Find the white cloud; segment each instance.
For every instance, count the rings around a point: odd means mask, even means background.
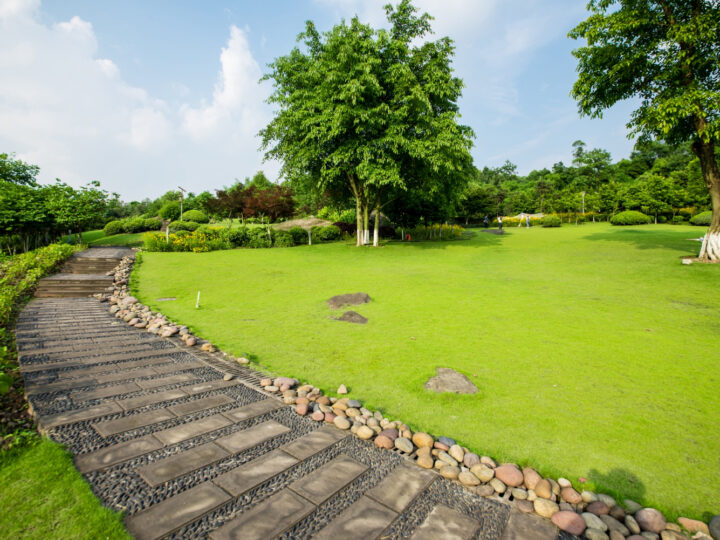
[[[98,57],[98,41],[91,23],[76,16],[67,21],[49,25],[39,22],[39,2],[0,0],[0,152],[17,152],[18,157],[41,166],[40,180],[46,182],[58,177],[76,186],[97,178],[107,190],[119,192],[127,200],[157,195],[180,184],[195,192],[230,184],[235,177],[249,176],[263,166],[256,133],[270,118],[269,107],[263,102],[270,89],[258,84],[261,72],[242,30],[231,26],[229,40],[220,53],[220,65],[215,90],[209,102],[196,105],[186,103],[170,104],[124,81],[121,68],[109,58]],[[277,173],[279,166],[271,162],[264,167],[271,178]]]

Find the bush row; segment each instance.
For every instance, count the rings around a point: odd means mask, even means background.
[[[712,211],[706,211],[696,215],[690,219],[690,224],[698,226],[704,226],[706,227],[710,225],[712,217]]]
[[[541,223],[542,227],[549,228],[561,227],[562,222],[560,217],[556,215],[547,215],[542,218]]]
[[[150,218],[134,217],[121,220],[109,221],[103,229],[105,236],[111,236],[123,233],[134,233],[148,231],[156,231],[160,229],[162,225],[161,221],[155,218]]]
[[[167,237],[161,233],[153,233],[146,236],[144,248],[148,251],[176,251],[205,252],[217,250],[230,249],[237,247],[252,248],[291,247],[302,244],[308,244],[308,232],[300,227],[294,227],[288,231],[279,231],[269,227],[254,227],[224,228],[205,225],[198,225],[193,231],[177,229]],[[326,227],[313,227],[311,231],[313,242],[321,242],[337,240],[341,237],[341,231],[336,227],[331,225]]]
[[[648,224],[652,221],[650,217],[641,212],[632,210],[618,213],[611,218],[610,223],[616,226],[627,226]]]

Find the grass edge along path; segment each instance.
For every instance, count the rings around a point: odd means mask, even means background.
[[[0,523],[0,530],[5,538],[45,539],[50,538],[77,539],[93,538],[98,539],[130,539],[124,528],[121,514],[102,506],[88,484],[75,468],[70,454],[60,445],[46,438],[40,438],[36,443],[4,452],[0,457]]]
[[[379,249],[357,249],[341,243],[280,249],[224,251],[204,254],[146,253],[130,281],[138,298],[233,355],[246,354],[273,372],[310,382],[331,393],[342,383],[350,388],[352,397],[417,429],[452,437],[471,450],[501,460],[535,467],[546,476],[570,478],[577,489],[596,490],[659,508],[669,517],[705,518],[720,512],[716,487],[719,434],[712,423],[720,414],[716,360],[712,359],[720,301],[715,293],[719,269],[714,265],[682,266],[680,256],[696,252],[698,228],[665,226],[618,228],[601,223],[555,229],[513,228],[502,237],[480,233],[468,242],[407,244],[393,243]],[[432,395],[422,388],[437,366],[451,367],[467,375],[481,390],[473,396]],[[334,294],[367,291],[374,301],[354,309],[370,320],[365,326],[334,322],[324,300]],[[197,291],[202,290],[200,310],[194,308]],[[178,298],[160,303],[157,298]]]

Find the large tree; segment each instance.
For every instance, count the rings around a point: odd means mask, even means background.
[[[277,158],[283,162],[283,174],[293,181],[311,182],[315,190],[341,200],[354,199],[357,211],[358,245],[369,242],[369,211],[376,210],[374,244],[377,245],[380,208],[409,191],[420,190],[424,199],[436,196],[444,202],[449,192],[459,196],[470,175],[472,130],[459,124],[458,102],[463,82],[453,75],[451,63],[455,48],[448,37],[431,42],[425,38],[431,30],[429,14],[418,15],[410,0],[403,0],[396,8],[385,6],[390,30],[376,30],[354,18],[348,24],[344,21],[325,34],[320,34],[311,21],[297,39],[305,45],[275,60],[265,78],[273,81],[275,90],[269,101],[278,107],[275,117],[261,133],[267,157]]]
[[[672,143],[690,141],[692,150],[698,157],[705,183],[710,193],[713,210],[711,224],[701,248],[700,257],[715,261],[720,260],[720,172],[715,148],[720,140],[720,6],[717,0],[590,0],[587,6],[591,16],[570,32],[569,37],[586,39],[587,43],[573,52],[578,60],[578,79],[573,87],[572,95],[578,102],[581,114],[600,118],[603,111],[621,100],[639,97],[640,103],[627,126],[643,140],[662,139]]]

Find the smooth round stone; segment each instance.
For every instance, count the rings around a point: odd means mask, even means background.
[[[614,506],[610,508],[609,515],[620,521],[624,520],[626,514],[624,509],[617,505]]]
[[[561,489],[564,488],[568,487],[572,487],[572,485],[570,481],[568,479],[561,477],[557,481]]]
[[[228,373],[227,373],[223,376],[223,380],[225,381],[229,381],[233,380],[234,376],[232,374]]]
[[[600,515],[599,517],[608,527],[609,531],[616,531],[620,532],[624,536],[631,534],[627,527],[614,518],[608,514],[609,515]]]
[[[426,433],[420,432],[416,432],[412,437],[412,441],[418,448],[429,447],[433,447],[434,441],[432,437]]]
[[[319,396],[316,400],[316,402],[322,405],[330,406],[331,402],[328,396],[322,395],[324,396]]]
[[[640,527],[637,522],[632,515],[625,515],[624,524],[632,534],[638,535],[641,531]]]
[[[530,467],[526,467],[522,469],[523,479],[524,477],[524,483],[527,489],[534,489],[537,484],[542,478],[536,470]]]
[[[358,409],[354,408],[350,408],[346,409],[345,414],[349,417],[353,418],[354,417],[360,416],[360,412]]]
[[[471,472],[468,471],[464,471],[459,474],[458,478],[463,485],[470,486],[476,486],[481,483],[479,479]]]
[[[527,500],[517,500],[516,503],[517,508],[522,512],[528,514],[532,513],[534,510],[533,503]]]
[[[444,444],[445,443],[438,442],[436,441],[433,446],[436,449],[444,451],[448,451],[450,447],[449,446]]]
[[[438,453],[438,460],[442,461],[452,466],[458,467],[458,462],[451,456],[446,452],[442,451]]]
[[[635,513],[634,517],[638,524],[642,530],[652,532],[658,534],[666,528],[666,521],[662,513],[653,508],[644,508]]]
[[[660,536],[660,540],[686,540],[687,538],[686,536],[680,533],[673,530],[666,530],[661,531]]]
[[[278,392],[279,390],[279,388],[273,385],[272,385],[265,387],[265,390],[269,392]]]
[[[491,458],[487,456],[481,456],[480,461],[484,464],[492,468],[493,468],[497,467],[497,463]]]
[[[185,341],[187,347],[191,347],[195,345],[196,345],[197,341],[195,338],[190,338]]]
[[[462,448],[458,445],[452,445],[448,451],[449,455],[453,457],[457,462],[461,463],[463,462],[465,453]]]
[[[269,378],[263,378],[262,380],[261,378],[260,384],[262,387],[266,387],[272,385],[272,380]]]
[[[333,424],[338,428],[344,430],[346,430],[350,428],[350,423],[348,419],[344,417],[338,416],[336,416],[333,421]]]
[[[710,535],[710,533],[708,525],[701,521],[688,518],[684,517],[679,517],[677,521],[684,528],[691,533],[695,533],[700,532],[707,535]]]
[[[480,464],[480,459],[477,454],[470,452],[466,452],[463,458],[463,463],[466,467],[471,468],[476,465]]]
[[[537,498],[533,503],[535,512],[539,515],[543,517],[550,518],[559,511],[559,506],[554,502],[548,499],[542,498]]]
[[[640,536],[645,539],[650,540],[659,540],[660,538],[661,537],[657,534],[649,531],[643,531]]]
[[[324,421],[327,423],[333,423],[335,418],[338,416],[331,412],[324,412]]]
[[[615,530],[610,530],[609,532],[609,536],[610,540],[625,540],[625,536],[624,536],[619,532]]]
[[[286,396],[288,397],[283,397],[283,402],[287,405],[291,405],[295,403],[295,399],[294,397]]]
[[[586,511],[590,512],[598,516],[608,514],[610,509],[604,502],[599,500],[591,503],[586,507]]]
[[[306,415],[308,411],[308,405],[304,403],[302,403],[296,405],[295,409],[297,413],[298,414],[302,416]]]
[[[294,386],[298,383],[297,379],[286,377],[277,377],[273,382],[275,386],[282,386],[286,385],[290,387]]]
[[[587,503],[591,503],[592,502],[597,501],[597,497],[595,493],[591,491],[582,491],[581,495],[583,502]]]
[[[642,509],[642,505],[641,505],[634,501],[629,499],[624,499],[623,503],[625,507],[628,511],[629,513],[633,514]]]
[[[528,492],[526,490],[519,488],[513,488],[511,491],[512,495],[515,500],[526,500],[528,496]]]
[[[401,451],[405,453],[412,453],[414,447],[412,443],[408,438],[402,437],[398,437],[394,442],[394,446]]]
[[[523,482],[523,473],[513,464],[505,464],[495,469],[495,477],[502,481],[505,485],[512,487],[519,487]]]
[[[448,448],[456,444],[455,440],[451,438],[442,436],[440,436],[437,441],[447,446]]]
[[[534,501],[537,497],[537,496],[534,490],[528,490],[528,494],[527,497],[529,501]]]
[[[375,435],[375,433],[370,427],[366,426],[361,426],[358,430],[356,434],[358,437],[364,440],[367,440],[371,438]]]
[[[610,540],[607,534],[601,530],[593,528],[587,528],[584,532],[584,537],[588,540]]]
[[[639,534],[634,534],[630,536],[629,535],[628,540],[647,540],[647,537]],[[650,534],[654,534],[652,533],[647,533]]]
[[[457,479],[460,473],[460,469],[455,466],[448,465],[440,468],[440,475],[445,478],[453,480]]]
[[[561,530],[577,536],[581,535],[587,527],[583,518],[576,513],[571,511],[559,511],[551,516],[551,521]]]
[[[585,512],[580,515],[584,520],[588,528],[599,529],[597,530],[605,531],[608,529],[607,525],[597,516],[594,514],[589,512]]]
[[[614,498],[608,495],[604,494],[597,494],[598,500],[603,502],[609,507],[607,508],[611,508],[617,504]]]
[[[394,446],[393,441],[389,438],[381,433],[374,439],[374,443],[377,447],[386,449],[391,450]]]
[[[482,482],[486,483],[490,481],[494,477],[495,473],[494,469],[491,468],[486,465],[481,463],[470,468],[471,472],[477,476]]]
[[[560,511],[575,511],[573,505],[570,504],[564,501],[560,501],[559,504]]]
[[[311,416],[312,419],[316,421],[322,421],[325,419],[325,415],[323,412],[319,411],[315,411]]]
[[[571,504],[578,504],[582,502],[582,498],[578,492],[574,488],[565,486],[567,487],[562,488],[561,492],[561,496],[563,500]]]
[[[135,325],[136,328],[144,328],[147,326],[147,322],[146,321],[142,321],[136,324]]]
[[[373,417],[371,417],[367,419],[367,425],[371,427],[374,427],[379,425],[379,422]]]
[[[347,407],[350,408],[355,408],[360,409],[362,405],[360,401],[353,399],[351,399],[347,401]]]
[[[417,455],[419,456],[423,455],[428,456],[432,456],[431,449],[428,447],[422,447],[417,450]]]
[[[558,483],[553,479],[549,478],[547,479],[551,486],[552,493],[555,495],[559,495],[560,493],[560,487]]]
[[[504,493],[506,491],[507,487],[503,482],[496,478],[494,478],[489,481],[489,485],[493,488],[494,491],[500,494]]]
[[[290,390],[291,387],[289,385],[286,384],[282,385],[275,385],[278,386],[280,391],[284,393],[285,392],[289,390]]]
[[[552,487],[547,479],[541,479],[536,485],[534,489],[535,493],[537,494],[538,498],[550,499],[552,495]]]
[[[309,400],[305,397],[299,397],[296,399],[296,403],[299,404],[305,404],[305,405],[309,404]]]
[[[708,525],[709,531],[711,536],[715,539],[720,539],[720,515],[715,515],[717,516],[712,517]]]
[[[434,466],[434,461],[432,457],[428,455],[420,455],[417,460],[416,463],[421,467],[427,469],[432,469]]]
[[[393,441],[399,437],[399,433],[397,429],[393,428],[388,428],[390,429],[383,429],[379,435],[384,436]]]

